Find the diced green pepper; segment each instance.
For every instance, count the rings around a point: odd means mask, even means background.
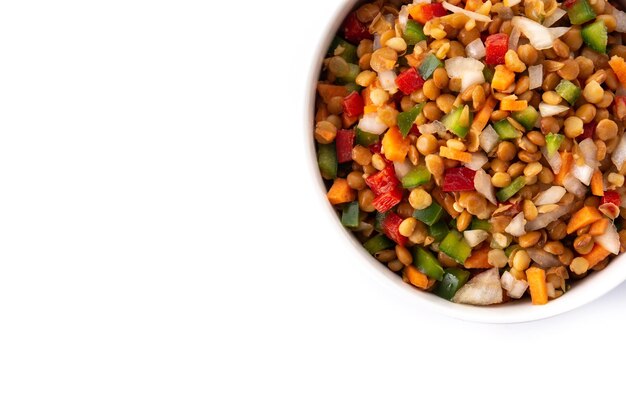
[[[470,230],[482,230],[490,232],[491,230],[491,224],[489,220],[483,220],[475,218],[473,218],[470,225]]]
[[[560,96],[572,105],[577,101],[581,94],[581,89],[571,82],[563,79],[556,87],[555,90]]]
[[[420,103],[408,111],[399,113],[397,117],[397,124],[400,131],[403,137],[406,137],[410,131],[416,119],[419,115],[424,107],[424,103]]]
[[[380,136],[372,133],[366,132],[362,130],[357,127],[356,130],[356,143],[362,146],[368,147],[379,141],[380,137]]]
[[[452,299],[456,293],[467,281],[470,275],[469,271],[456,268],[449,268],[444,271],[443,280],[438,284],[434,292],[441,297],[448,300]]]
[[[565,138],[563,134],[556,134],[550,132],[545,136],[546,146],[548,156],[552,156],[556,152],[558,151],[561,145]]]
[[[408,45],[414,45],[424,40],[427,40],[427,38],[423,31],[423,27],[418,22],[409,19],[407,22],[403,37],[407,44]]]
[[[504,202],[508,200],[512,197],[525,186],[525,176],[519,176],[514,180],[506,187],[503,188],[496,193],[496,197],[500,202]]]
[[[382,232],[383,230],[382,224],[383,222],[389,214],[391,212],[387,212],[383,213],[377,211],[375,215],[375,219],[374,226],[375,230]]]
[[[339,77],[337,77],[337,81],[342,84],[350,84],[355,82],[356,78],[359,74],[361,71],[359,65],[350,63],[348,66],[349,69],[347,73]]]
[[[589,21],[595,18],[596,14],[591,6],[587,0],[576,0],[573,5],[569,6],[567,9],[568,16],[570,21],[572,25],[576,25],[584,23]]]
[[[514,139],[521,136],[521,132],[520,132],[506,119],[502,119],[492,125],[494,129],[498,134],[499,138],[503,140]]]
[[[423,273],[429,277],[439,281],[443,278],[443,269],[441,265],[436,258],[430,251],[418,246],[414,246],[413,259],[414,266]]]
[[[424,80],[428,80],[433,74],[436,69],[443,66],[443,64],[435,55],[431,53],[426,56],[423,61],[419,68],[419,72]]]
[[[413,188],[424,184],[429,182],[431,177],[430,171],[423,165],[419,165],[404,176],[401,181],[404,188]]]
[[[505,254],[507,257],[507,258],[511,256],[511,255],[515,250],[520,248],[520,246],[516,244],[515,245],[511,245],[504,249]]]
[[[417,219],[430,226],[436,223],[441,217],[443,213],[443,209],[440,205],[435,202],[433,202],[430,206],[424,209],[417,210],[413,213],[413,217]]]
[[[429,227],[429,235],[433,237],[437,243],[438,242],[441,241],[448,234],[449,230],[448,226],[447,225],[444,221],[440,221],[430,226]]]
[[[341,220],[343,226],[350,228],[354,228],[358,227],[359,223],[359,206],[358,201],[354,201],[345,205],[343,208]]]
[[[606,48],[608,40],[607,28],[603,20],[599,20],[595,22],[586,26],[581,30],[581,34],[584,41],[590,48],[598,52],[602,53],[606,53]]]
[[[357,47],[343,39],[341,37],[335,36],[328,51],[328,56],[335,56],[336,52],[339,52],[338,56],[340,56],[345,59],[349,63],[357,63],[358,59],[357,54]]]
[[[469,114],[469,118],[465,121],[461,121],[461,116],[465,107],[461,106],[453,110],[448,114],[443,117],[442,122],[448,130],[456,135],[461,138],[464,138],[467,134],[472,123],[473,116],[470,110]]]
[[[362,87],[358,85],[354,82],[350,82],[346,84],[343,86],[347,89],[348,93],[355,92],[360,92],[362,89]]]
[[[457,230],[457,220],[458,219],[454,218],[453,219],[452,218],[448,224],[449,228],[453,230]]]
[[[493,79],[493,77],[495,73],[495,69],[489,66],[485,65],[482,72],[483,72],[483,76],[485,77],[486,82],[491,83]]]
[[[522,125],[525,129],[530,130],[534,128],[537,121],[539,117],[539,113],[534,107],[529,105],[525,110],[514,112],[511,114],[512,118]]]
[[[440,244],[439,248],[443,252],[450,257],[459,263],[463,265],[465,261],[471,253],[472,249],[470,245],[466,242],[461,234],[455,230],[451,230],[448,234]]]
[[[333,179],[337,177],[338,162],[336,152],[336,147],[334,143],[328,144],[318,144],[318,164],[320,171],[322,175],[325,179]]]
[[[367,240],[363,245],[366,250],[372,255],[386,249],[391,249],[389,248],[395,247],[395,243],[384,235],[380,234]]]

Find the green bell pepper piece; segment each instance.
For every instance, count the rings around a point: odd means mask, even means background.
[[[383,222],[389,214],[390,212],[381,213],[381,212],[376,211],[374,225],[375,230],[380,231],[378,232],[383,232],[382,224]]]
[[[358,201],[354,201],[345,205],[342,212],[341,223],[346,227],[350,228],[354,228],[358,227],[359,223],[359,211],[360,213]]]
[[[415,218],[430,226],[436,223],[441,217],[443,213],[443,209],[440,205],[435,202],[433,202],[430,206],[424,209],[414,211],[413,216]]]
[[[337,162],[336,148],[334,142],[329,144],[318,144],[318,164],[320,171],[322,175],[325,179],[333,179],[337,177],[338,161]]]
[[[348,93],[355,92],[360,92],[362,89],[362,87],[358,85],[354,82],[350,82],[346,84],[343,86],[347,89]]]
[[[423,165],[419,165],[404,176],[401,181],[404,188],[413,188],[424,184],[429,182],[431,177],[430,171]]]
[[[357,47],[338,36],[335,36],[329,48],[327,55],[330,56],[335,56],[335,52],[339,50],[336,48],[341,48],[340,51],[341,51],[338,55],[345,59],[349,63],[358,63],[357,51]]]
[[[508,200],[512,197],[525,186],[525,176],[520,176],[513,180],[508,186],[503,188],[496,193],[496,197],[500,202],[504,202]]]
[[[451,230],[448,234],[440,244],[439,249],[447,255],[459,263],[463,265],[465,261],[471,253],[472,249],[470,245],[466,242],[461,234],[455,230]]]
[[[564,99],[571,105],[574,105],[576,101],[577,101],[581,94],[581,89],[571,82],[563,79],[560,83],[556,86],[555,91]]]
[[[361,71],[359,65],[350,63],[348,66],[349,69],[347,73],[342,75],[339,77],[337,77],[337,81],[342,84],[350,84],[354,83],[355,87],[356,85],[355,80]]]
[[[498,133],[499,138],[503,140],[514,139],[521,136],[521,132],[519,132],[506,118],[494,123],[493,126],[494,130]]]
[[[491,224],[489,220],[483,220],[475,218],[473,218],[470,225],[470,230],[482,230],[490,232],[491,230]]]
[[[436,69],[443,66],[443,64],[435,55],[431,53],[426,56],[423,61],[419,68],[419,72],[424,80],[428,80],[433,74]]]
[[[430,251],[418,246],[414,246],[413,262],[415,267],[423,273],[429,277],[439,281],[443,278],[443,269],[441,265],[436,258]]]
[[[530,130],[534,128],[536,123],[539,118],[539,113],[534,107],[529,105],[525,110],[514,112],[511,114],[512,118],[522,125],[525,129]]]
[[[430,226],[429,227],[429,235],[433,237],[437,243],[438,242],[441,241],[448,234],[449,230],[448,226],[447,225],[444,221],[440,221]]]
[[[389,248],[395,247],[395,243],[384,235],[380,234],[367,240],[363,245],[366,250],[372,255],[386,249],[391,249]]]
[[[420,103],[408,111],[399,113],[397,117],[397,124],[400,131],[403,137],[406,137],[410,131],[416,119],[419,115],[424,107],[424,103]]]
[[[589,21],[595,18],[596,14],[591,6],[587,0],[576,0],[576,2],[567,9],[568,16],[570,21],[572,25],[576,25],[584,23]]]
[[[516,245],[511,245],[504,249],[505,255],[508,257],[510,257],[514,250],[519,249],[520,247],[519,245],[515,244]]]
[[[380,137],[380,136],[375,134],[362,131],[362,130],[357,127],[356,130],[356,143],[362,146],[366,147],[370,146],[379,141]]]
[[[545,137],[546,145],[548,156],[552,156],[557,151],[558,151],[561,145],[565,138],[563,134],[548,133]]]
[[[473,116],[470,110],[469,115],[469,120],[467,124],[461,124],[460,119],[462,113],[464,108],[463,106],[455,108],[448,114],[443,117],[442,122],[448,130],[456,135],[461,138],[464,138],[468,133],[473,120]]]
[[[608,39],[607,29],[605,23],[601,20],[599,20],[586,26],[581,30],[581,34],[584,41],[590,48],[598,52],[602,53],[606,53],[606,48]]]
[[[445,299],[450,300],[463,285],[467,282],[470,275],[469,271],[456,268],[449,268],[444,271],[443,280],[436,285],[435,294]]]
[[[493,77],[495,73],[495,69],[492,67],[485,65],[485,66],[482,71],[485,78],[486,82],[491,83],[493,79]]]
[[[408,20],[406,26],[403,36],[404,40],[406,41],[407,45],[414,45],[424,40],[427,40],[427,38],[423,31],[423,26],[417,22],[413,20]]]

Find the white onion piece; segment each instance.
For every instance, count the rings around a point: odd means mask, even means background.
[[[604,234],[595,237],[595,241],[601,246],[608,251],[616,255],[619,254],[620,248],[620,242],[619,235],[614,224],[610,223],[607,229]]]
[[[554,286],[551,282],[548,282],[546,285],[547,293],[548,297],[552,299],[556,298],[556,294]]]
[[[471,247],[475,247],[477,246],[488,238],[489,234],[487,231],[481,230],[467,230],[463,232],[464,238]]]
[[[497,202],[494,188],[492,184],[490,175],[486,173],[483,169],[477,169],[474,178],[474,186],[477,192],[484,196],[487,200],[491,202],[492,204],[497,205]]]
[[[587,138],[579,143],[579,148],[581,152],[584,157],[585,164],[595,169],[599,164],[597,160],[597,147],[594,142],[591,138]]]
[[[526,224],[526,231],[533,231],[541,229],[545,227],[549,224],[558,219],[566,214],[570,211],[570,206],[563,205],[548,213],[539,214],[535,220],[531,221]]]
[[[400,10],[398,14],[398,22],[403,32],[406,28],[406,27],[408,20],[409,14],[409,10],[407,5],[403,5]]]
[[[473,152],[471,155],[471,161],[468,163],[464,164],[464,166],[473,170],[476,171],[482,168],[488,161],[488,157],[482,152]]]
[[[551,105],[544,102],[539,103],[539,110],[542,117],[548,117],[552,116],[557,115],[566,111],[569,110],[569,106],[559,105]]]
[[[568,13],[563,9],[557,8],[552,14],[546,17],[543,23],[544,27],[549,27],[551,26],[563,17],[563,16]]]
[[[484,45],[481,39],[477,38],[466,46],[466,54],[470,57],[476,59],[481,59],[486,56],[486,50]]]
[[[589,166],[585,164],[580,164],[574,163],[572,170],[572,175],[584,184],[589,186],[592,177],[595,170]]]
[[[529,88],[530,90],[541,87],[543,82],[543,65],[534,65],[529,67],[528,66],[529,80]]]
[[[510,272],[506,271],[502,274],[501,278],[501,284],[502,288],[508,291],[510,291],[514,286],[515,280],[516,280]]]
[[[518,27],[521,32],[528,38],[532,46],[539,50],[548,49],[552,47],[554,40],[563,35],[569,28],[547,28],[539,23],[525,17],[519,16],[515,16],[511,21],[513,26]],[[566,29],[565,32],[562,31]]]
[[[518,237],[523,235],[526,233],[525,230],[526,221],[524,217],[524,213],[520,212],[513,218],[509,224],[505,229],[505,231],[513,236]]]
[[[385,90],[392,94],[396,93],[398,89],[395,81],[397,76],[393,70],[389,70],[387,71],[383,71],[378,73],[378,77],[381,87]]]
[[[562,198],[566,193],[565,188],[558,186],[553,186],[548,189],[539,193],[534,199],[534,204],[537,206],[549,204],[557,204]]]
[[[528,287],[529,286],[527,282],[522,280],[516,280],[513,289],[512,289],[506,293],[512,298],[518,299],[522,297],[526,291]]]
[[[516,27],[514,27],[511,31],[511,33],[509,37],[509,46],[508,44],[509,49],[516,50],[518,46],[520,37],[521,35],[521,31]]]
[[[441,122],[436,120],[430,123],[418,126],[418,129],[421,134],[442,134],[446,132],[447,128]]]
[[[545,146],[541,148],[541,151],[544,157],[549,164],[555,174],[559,174],[562,164],[562,160],[561,155],[557,152],[553,152],[555,153],[551,156],[548,155],[547,146],[546,148]]]
[[[363,221],[359,223],[359,225],[354,229],[350,229],[356,232],[365,232],[370,233],[372,232],[374,227],[373,226],[371,223],[363,222]]]
[[[625,132],[619,143],[613,152],[611,156],[611,160],[616,167],[618,171],[621,171],[623,165],[626,160],[626,134]]]
[[[622,32],[622,33],[626,32],[626,13],[617,9],[618,8],[613,8],[612,14],[615,18],[617,23],[616,27],[616,31],[618,32]]]
[[[562,265],[561,264],[557,257],[549,253],[542,249],[535,247],[531,247],[526,249],[527,252],[533,261],[543,268],[549,268],[554,267]]]
[[[479,137],[480,146],[485,152],[489,153],[495,148],[499,141],[499,136],[493,127],[489,124],[481,133]]]
[[[401,179],[409,173],[414,167],[412,163],[407,158],[402,162],[393,162],[394,168],[396,175],[399,179]]]
[[[583,183],[571,174],[568,174],[565,178],[563,182],[563,186],[565,187],[568,192],[570,192],[580,198],[582,198],[586,193],[587,189]]]
[[[450,78],[461,78],[461,90],[464,91],[471,86],[478,83],[484,83],[485,81],[483,73],[484,65],[483,63],[473,58],[459,57],[454,57],[445,61],[445,68],[447,73]]]
[[[453,302],[474,305],[487,305],[501,303],[503,298],[503,293],[499,277],[498,268],[494,268],[477,275],[473,278],[457,291],[455,295],[452,299]]]
[[[376,113],[368,113],[363,116],[359,121],[358,126],[362,131],[370,133],[379,135],[385,132],[388,127],[378,118]]]
[[[568,27],[558,27],[554,28],[548,28],[552,36],[555,40],[559,38],[569,31],[570,28]]]
[[[375,34],[374,36],[373,45],[373,50],[377,50],[381,48],[381,38],[379,34]]]
[[[487,16],[474,12],[460,8],[444,1],[443,0],[442,4],[444,8],[454,13],[458,13],[463,14],[472,19],[482,22],[491,22],[491,18]]]

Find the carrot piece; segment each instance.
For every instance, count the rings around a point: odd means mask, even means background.
[[[570,234],[577,230],[593,223],[603,218],[602,214],[597,208],[590,206],[584,206],[579,210],[571,216],[570,220],[567,226],[567,234]]]
[[[486,126],[490,119],[492,113],[494,109],[497,102],[494,96],[490,95],[481,109],[475,116],[472,123],[470,130],[470,135],[474,136],[477,138]]]
[[[609,219],[607,218],[603,218],[593,223],[590,228],[589,233],[591,236],[599,236],[605,233],[609,225]]]
[[[595,244],[591,251],[587,254],[582,256],[583,258],[587,260],[589,264],[589,268],[592,268],[605,259],[605,258],[611,253],[598,244]]]
[[[348,91],[346,87],[330,84],[318,83],[317,88],[317,92],[322,98],[326,104],[332,98],[337,96],[344,97],[348,95]]]
[[[359,120],[359,116],[351,116],[353,117],[348,116],[344,111],[342,114],[342,124],[344,129],[350,128],[353,125]]]
[[[596,170],[593,175],[591,179],[591,185],[590,183],[592,194],[596,196],[604,196],[604,191],[603,189],[604,187],[602,174],[600,170]]]
[[[500,110],[509,111],[520,111],[525,110],[528,106],[528,102],[525,100],[503,99],[500,103]]]
[[[626,86],[626,63],[623,58],[616,55],[613,55],[609,61],[609,64],[618,78],[621,83]]]
[[[404,268],[403,275],[404,279],[413,285],[419,288],[424,289],[429,289],[429,281],[428,277],[413,266],[409,265]]]
[[[562,164],[558,174],[555,175],[554,183],[557,185],[562,185],[565,178],[570,172],[573,160],[572,153],[565,151],[560,153],[561,157]]]
[[[342,178],[337,178],[327,193],[327,197],[331,204],[335,205],[353,201],[355,200],[356,196],[355,190],[351,189],[348,184],[347,180]]]
[[[364,114],[373,113],[377,112],[377,108],[375,105],[371,104],[364,106]]]
[[[472,251],[471,255],[467,258],[463,266],[468,269],[488,269],[493,267],[488,263],[488,254],[490,250],[490,246],[486,246],[481,249],[476,250]]]
[[[384,151],[385,157],[391,161],[398,162],[403,162],[405,159],[410,147],[410,139],[402,137],[402,134],[397,126],[393,126],[384,134],[382,141],[382,146]]]
[[[495,72],[491,84],[494,89],[499,90],[505,90],[514,82],[515,78],[515,73],[507,68],[503,65],[496,65]]]
[[[451,217],[454,218],[458,217],[460,213],[455,210],[454,207],[455,200],[454,196],[449,193],[444,193],[439,187],[432,189],[431,193],[432,197],[436,200],[438,204],[442,206]]]
[[[327,106],[323,105],[323,104],[318,106],[316,113],[315,118],[316,123],[327,119],[329,115],[329,113],[327,107]]]
[[[373,105],[373,103],[370,97],[370,94],[372,87],[371,85],[362,90],[361,95],[365,106],[372,105]]]
[[[529,286],[532,303],[537,305],[546,304],[548,300],[547,288],[545,271],[542,268],[532,267],[526,270],[526,275]]]
[[[471,162],[472,156],[470,153],[442,146],[439,151],[439,155],[442,157],[467,163]]]

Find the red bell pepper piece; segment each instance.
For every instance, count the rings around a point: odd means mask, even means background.
[[[364,104],[363,100],[361,96],[358,92],[354,91],[344,98],[342,105],[344,113],[349,117],[354,117],[358,116],[362,114],[364,110]]]
[[[389,192],[399,187],[400,182],[395,174],[395,170],[392,164],[388,164],[384,169],[375,174],[368,176],[365,180],[366,183],[374,193],[374,194],[378,196],[385,193]]]
[[[402,190],[399,186],[389,191],[381,194],[374,198],[372,204],[378,212],[384,213],[388,211],[395,206],[401,202],[402,198]]]
[[[601,200],[601,204],[610,203],[614,204],[618,207],[620,207],[621,201],[620,195],[616,191],[610,190],[606,190],[608,191],[604,191],[604,195]]]
[[[408,95],[420,89],[424,85],[425,81],[417,71],[415,68],[412,67],[399,74],[396,78],[395,82],[398,87],[404,94]]]
[[[354,145],[355,139],[356,134],[354,130],[342,129],[337,131],[335,140],[337,159],[339,163],[347,162],[352,160],[352,149]]]
[[[382,142],[380,141],[377,142],[369,146],[368,148],[373,154],[376,153],[381,154],[382,148]]]
[[[615,111],[614,113],[618,119],[623,120],[626,116],[626,96],[615,96],[614,99],[615,107]]]
[[[446,192],[471,191],[475,190],[474,183],[474,178],[476,171],[470,169],[465,167],[456,167],[445,169],[442,190]]]
[[[373,35],[369,31],[368,25],[359,21],[357,17],[355,11],[346,18],[343,24],[343,32],[344,36],[347,41],[355,44],[359,44],[362,40],[367,39],[373,39]]]
[[[407,244],[408,238],[401,235],[399,231],[399,226],[403,219],[395,213],[389,213],[385,218],[381,224],[382,228],[384,234],[399,245],[403,246]]]
[[[566,8],[570,8],[575,4],[577,0],[566,0],[563,2],[563,6]]]
[[[515,202],[508,201],[510,202],[498,203],[498,208],[505,206],[510,206],[504,211],[499,213],[499,215],[513,217],[520,213],[522,210],[522,202],[523,201],[519,200]]]
[[[440,17],[445,16],[447,12],[441,3],[434,3],[430,4],[420,4],[416,6],[411,9],[411,16],[416,20],[423,24],[425,24],[429,21],[436,17]]]
[[[593,136],[595,132],[596,124],[593,120],[592,122],[588,123],[583,126],[584,129],[582,134],[576,138],[579,141],[581,141],[588,138],[592,138],[593,140]]]
[[[497,65],[505,63],[505,55],[508,50],[508,46],[509,42],[508,35],[504,33],[496,33],[488,36],[485,41],[486,54],[485,61],[488,65]]]

